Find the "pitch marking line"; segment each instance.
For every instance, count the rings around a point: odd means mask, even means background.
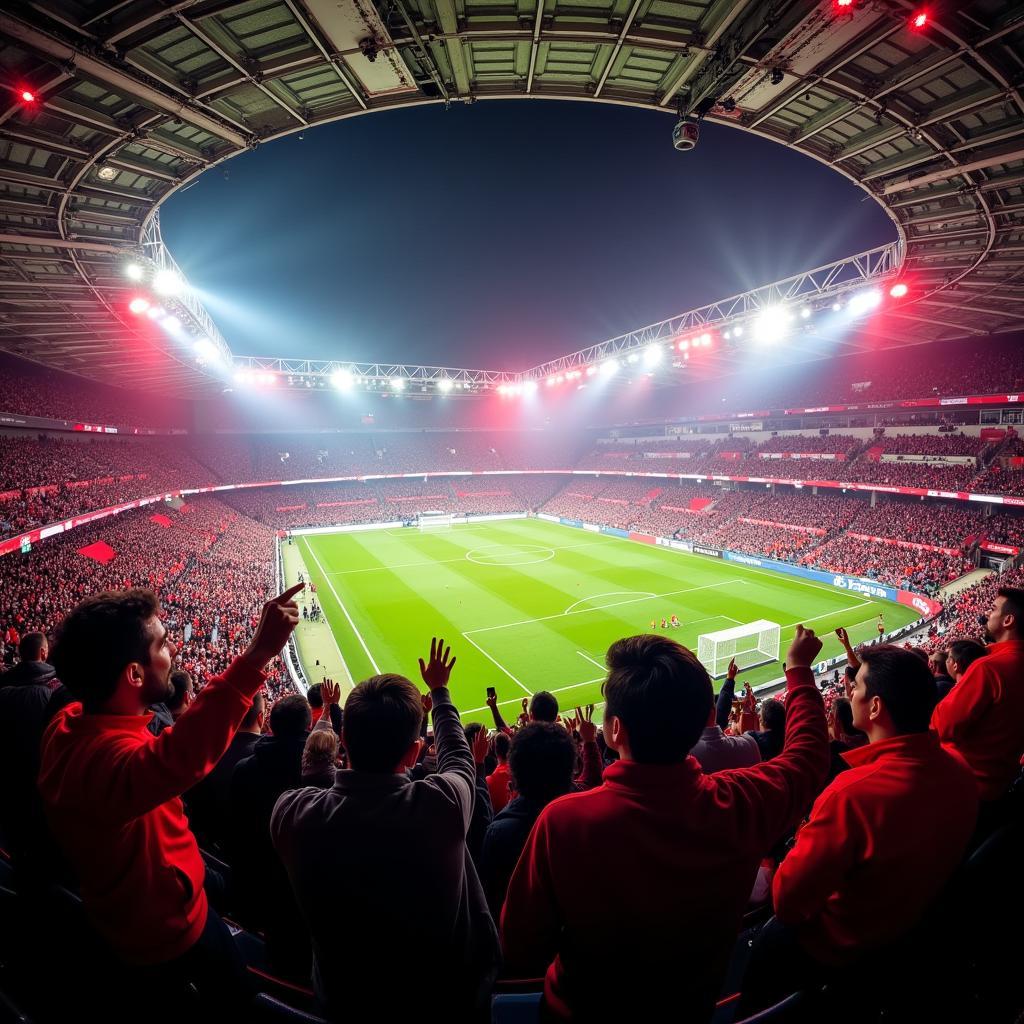
[[[598,668],[603,670],[607,667],[587,654],[581,651],[576,651],[577,654]],[[575,684],[579,686],[583,684]]]
[[[324,576],[344,575],[418,567],[430,567],[440,564],[445,564],[466,561],[466,553],[457,557],[442,559],[421,560],[421,561],[367,567],[356,569],[332,571]],[[556,552],[581,548],[612,542],[618,538],[606,538],[602,540],[555,547],[545,546],[545,550],[552,550]],[[502,567],[502,563],[485,563],[490,567]],[[499,546],[517,546],[510,541],[510,545],[497,545]],[[478,549],[468,549],[471,552]],[[302,537],[303,542],[307,539]]]
[[[781,626],[782,629],[786,629],[791,628],[799,624],[805,624],[812,622],[853,611],[863,607],[869,606],[874,603],[870,601],[864,601],[856,604],[814,617],[810,618],[805,618],[792,623]],[[863,623],[854,623],[853,625],[858,625]],[[870,619],[862,621],[865,622],[870,621]]]
[[[658,599],[736,584],[736,580],[725,580],[717,583],[696,587],[692,587],[662,594],[647,595],[609,604],[595,608],[586,608],[558,613],[494,626],[477,628],[466,632],[464,636],[481,632],[497,630],[559,618],[569,615],[576,615],[605,610],[609,608],[650,600],[652,596]]]
[[[373,657],[362,636],[336,590],[329,576],[324,570],[320,561],[310,546],[307,539],[303,537],[307,550],[326,581],[329,588],[373,667],[376,674],[380,674],[381,670]]]
[[[620,596],[628,594],[636,595],[642,597],[656,598],[658,595],[652,592],[624,591],[619,592],[606,592],[578,600],[568,607],[562,614],[570,614],[577,606],[591,602],[606,596]],[[592,610],[600,610],[605,607],[610,606],[595,606]]]
[[[351,672],[329,623],[325,620],[324,624],[337,652],[343,669],[347,676],[350,689],[354,688],[356,684],[353,676]],[[310,574],[301,554],[297,553],[298,560],[304,577],[307,581],[310,579]],[[303,591],[303,603],[305,606],[305,599],[306,591]],[[315,596],[310,593],[310,597]]]
[[[471,643],[474,647],[523,690],[532,697],[533,692],[527,687],[515,676],[499,662],[478,644],[466,633],[462,633],[463,638]]]

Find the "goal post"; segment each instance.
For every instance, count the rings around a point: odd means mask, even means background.
[[[777,623],[762,619],[723,630],[700,635],[698,639],[698,659],[705,667],[712,678],[717,679],[726,676],[730,660],[735,659],[740,669],[747,669],[774,662],[779,659],[781,626]]]
[[[453,520],[453,513],[440,511],[424,511],[419,513],[417,517],[417,525],[421,531],[441,529],[448,529],[452,526]]]

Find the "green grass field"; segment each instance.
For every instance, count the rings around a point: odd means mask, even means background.
[[[698,635],[763,618],[782,625],[782,658],[797,622],[807,623],[825,637],[824,658],[841,652],[832,630],[845,625],[855,643],[873,636],[880,611],[889,630],[916,619],[914,609],[765,571],[535,520],[510,520],[424,532],[411,528],[302,537],[285,544],[285,572],[290,583],[303,566],[314,583],[330,627],[302,624],[298,647],[310,680],[327,674],[358,681],[381,670],[400,672],[419,682],[417,658],[428,653],[431,635],[443,636],[459,659],[450,685],[458,707],[469,719],[486,720],[486,687],[494,685],[507,718],[524,696],[544,688],[555,693],[563,707],[600,701],[604,651],[616,638],[650,631],[650,622],[676,613],[683,626],[668,633],[696,651]],[[741,677],[756,684],[781,677],[781,663],[751,669]]]

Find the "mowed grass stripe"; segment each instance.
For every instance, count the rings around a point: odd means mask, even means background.
[[[782,624],[782,654],[798,621],[809,621],[822,635],[843,624],[856,642],[874,636],[874,619],[881,610],[890,629],[916,618],[912,609],[742,566],[531,520],[516,520],[429,533],[413,530],[317,535],[302,540],[314,549],[327,578],[306,558],[322,604],[353,674],[362,679],[373,670],[339,604],[343,602],[380,668],[417,678],[417,658],[425,652],[431,635],[444,635],[459,658],[451,686],[459,708],[481,708],[486,687],[494,684],[509,714],[527,689],[560,691],[572,703],[597,702],[600,689],[599,673],[590,660],[603,662],[604,650],[617,637],[649,631],[651,621],[676,613],[685,625],[670,635],[693,648],[699,634],[764,617]],[[464,557],[506,551],[508,561],[520,561],[511,546],[528,544],[554,551],[554,557],[528,565],[483,565]],[[780,676],[780,664],[750,671],[754,684]],[[827,635],[823,657],[841,652],[837,640]],[[339,600],[325,586],[329,577]]]

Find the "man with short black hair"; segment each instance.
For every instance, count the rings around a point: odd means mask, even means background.
[[[538,691],[531,696],[529,704],[529,721],[554,722],[558,719],[559,707],[557,698],[551,693],[547,691]]]
[[[501,921],[506,973],[515,978],[545,974],[543,1006],[548,1018],[565,1020],[660,1019],[668,1006],[684,1006],[689,1019],[704,1020],[711,1015],[762,856],[797,820],[825,777],[829,760],[823,704],[810,667],[823,644],[801,625],[787,654],[788,714],[785,748],[776,759],[752,767],[707,775],[689,754],[708,720],[713,698],[709,674],[693,653],[665,635],[643,635],[620,640],[608,649],[604,737],[620,758],[605,769],[602,786],[553,800],[539,815],[509,883]]]
[[[947,672],[947,650],[940,649],[931,653],[928,658],[929,667],[936,681],[937,694],[939,702],[947,695],[954,685],[954,680]]]
[[[494,818],[486,832],[480,864],[480,875],[493,916],[497,921],[508,887],[508,883],[534,822],[545,806],[557,797],[573,791],[576,753],[574,740],[565,729],[552,723],[532,722],[517,731],[511,740],[508,761],[509,776],[516,786],[511,800]]]
[[[497,764],[494,771],[487,778],[487,784],[494,814],[498,814],[507,805],[511,798],[509,791],[510,771],[508,760],[511,744],[511,740],[508,734],[499,731],[493,738],[493,747]]]
[[[987,653],[985,645],[976,639],[961,639],[951,643],[946,653],[946,671],[955,684],[962,679],[967,670],[978,658],[982,657]],[[940,701],[944,695],[940,694]]]
[[[786,706],[780,701],[773,698],[768,698],[762,702],[760,718],[762,726],[762,730],[750,730],[749,734],[753,737],[760,751],[762,761],[768,760],[778,755],[783,748],[786,731]]]
[[[1016,588],[999,588],[986,618],[986,631],[993,641],[986,654],[973,662],[945,699],[935,708],[931,724],[942,742],[953,747],[963,757],[974,772],[983,806],[982,815],[984,827],[995,827],[1002,818],[1002,802],[1011,784],[1019,774],[1024,747],[1024,590]]]
[[[55,678],[55,670],[48,662],[49,651],[46,636],[41,632],[33,631],[25,634],[18,643],[19,664],[0,675],[0,687],[28,684],[48,684]]]
[[[183,812],[180,796],[216,765],[265,679],[263,669],[280,651],[298,622],[297,585],[265,604],[252,642],[222,675],[209,680],[187,715],[157,738],[148,732],[146,706],[169,696],[175,648],[160,617],[159,601],[151,591],[139,589],[101,593],[82,602],[61,622],[51,656],[58,675],[76,700],[57,714],[44,735],[39,785],[51,827],[78,879],[85,910],[96,929],[125,962],[148,967],[146,974],[154,991],[174,986],[195,985],[204,1003],[216,1015],[236,1015],[249,990],[244,968],[227,927],[209,904],[204,886],[205,866]]]
[[[807,824],[798,833],[795,845],[777,871],[772,885],[776,919],[758,938],[743,989],[742,1016],[771,1004],[789,992],[826,979],[831,970],[847,967],[905,935],[921,918],[961,862],[976,822],[977,796],[971,773],[961,759],[944,750],[928,727],[936,701],[936,683],[925,661],[912,652],[887,643],[864,648],[851,699],[854,726],[867,735],[869,743],[841,755],[848,766],[817,798]]]
[[[351,767],[337,772],[332,789],[307,788],[283,793],[274,809],[270,831],[312,935],[314,955],[313,987],[330,1016],[352,1021],[421,1019],[426,998],[433,1018],[455,1021],[487,1020],[498,955],[497,937],[465,839],[473,814],[477,765],[446,685],[455,662],[442,640],[434,639],[428,663],[420,659],[420,672],[431,694],[438,771],[414,782],[407,773],[420,754],[423,705],[416,687],[402,675],[377,675],[360,683],[349,693],[344,710],[343,738]],[[403,958],[397,974],[394,957],[386,954],[409,936],[415,936],[416,955]],[[481,762],[486,751],[486,734],[477,734]]]
[[[191,676],[187,671],[178,669],[172,672],[170,678],[172,694],[165,704],[171,714],[173,721],[177,721],[184,712],[191,704],[195,696],[194,684]]]

